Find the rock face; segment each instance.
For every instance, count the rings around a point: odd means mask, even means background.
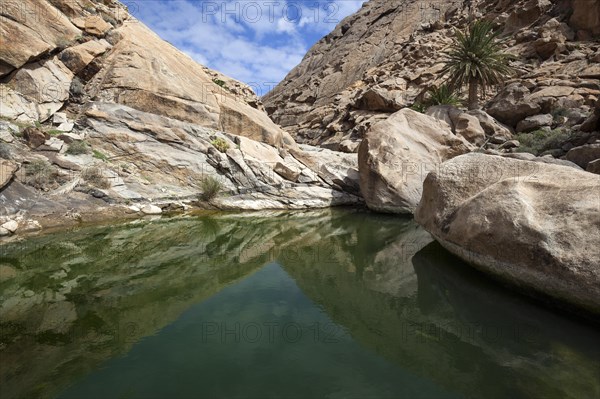
[[[532,289],[548,297],[567,302],[594,314],[600,314],[600,247],[597,242],[600,235],[600,177],[592,174],[566,167],[480,154],[468,154],[451,160],[443,164],[439,171],[431,173],[425,181],[422,200],[415,214],[416,220],[423,226],[447,249],[482,270],[527,291]]]
[[[246,85],[200,65],[155,34],[129,14],[121,2],[110,0],[99,1],[27,0],[18,6],[13,2],[3,5],[0,26],[3,40],[12,45],[0,47],[0,94],[2,98],[1,116],[23,127],[11,134],[2,126],[3,153],[9,154],[11,161],[3,161],[1,222],[25,209],[25,215],[45,226],[57,221],[77,221],[98,209],[109,214],[132,213],[131,207],[155,214],[157,207],[164,210],[185,209],[197,202],[205,179],[218,181],[222,195],[211,201],[210,207],[233,209],[300,209],[361,203],[356,155],[298,146],[292,137],[270,119],[256,94]],[[21,164],[21,173],[15,174]]]
[[[473,149],[467,141],[453,134],[448,125],[444,122],[408,109],[404,109],[394,114],[386,120],[377,124],[368,132],[359,149],[359,167],[361,192],[369,208],[378,212],[412,214],[421,199],[423,181],[429,172],[438,168],[441,163],[456,156],[467,153]]]
[[[505,51],[515,56],[514,66],[518,72],[503,87],[493,88],[482,99],[488,113],[512,131],[525,118],[543,114],[559,114],[566,109],[576,109],[588,115],[600,96],[600,54],[597,44],[599,7],[597,0],[569,0],[553,2],[546,0],[499,1],[495,0],[463,1],[448,1],[370,0],[355,14],[343,20],[333,31],[314,46],[295,69],[273,90],[264,97],[265,107],[274,120],[301,142],[346,150],[351,147],[340,143],[349,141],[359,142],[372,125],[400,109],[427,100],[429,88],[440,86],[446,79],[440,75],[445,59],[444,52],[451,43],[454,29],[466,27],[471,16],[488,20],[504,31]],[[493,144],[500,144],[512,138],[506,137]]]

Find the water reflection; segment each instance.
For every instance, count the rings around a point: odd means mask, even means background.
[[[86,229],[4,245],[0,262],[0,393],[1,398],[123,396],[128,397],[208,397],[231,396],[262,397],[538,397],[592,397],[600,395],[600,332],[545,310],[487,281],[447,254],[411,221],[350,211],[326,211],[300,213],[230,214],[136,223],[118,227]],[[243,328],[261,328],[261,340],[222,341],[222,325],[237,326],[232,334],[243,334]],[[300,329],[302,339],[270,342],[266,325],[290,326],[289,335]]]

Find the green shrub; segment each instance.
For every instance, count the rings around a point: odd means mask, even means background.
[[[68,147],[66,153],[70,155],[77,155],[86,154],[90,152],[88,145],[85,141],[73,141]]]
[[[104,176],[102,168],[96,165],[92,165],[85,169],[82,173],[82,177],[84,181],[95,187],[103,189],[107,189],[111,187],[109,180]]]
[[[103,161],[108,161],[108,157],[106,155],[101,152],[97,150],[93,150],[93,157],[97,159],[99,159]]]
[[[216,149],[223,153],[227,151],[230,147],[228,142],[222,138],[217,138],[213,140],[212,139],[211,143]]]
[[[3,159],[9,160],[12,159],[12,154],[9,145],[5,143],[0,143],[0,158]]]
[[[103,13],[102,12],[102,17],[104,21],[110,24],[114,27],[118,26],[117,25],[117,21],[111,16],[107,14]]]
[[[220,87],[227,89],[225,88],[227,88],[226,82],[222,80],[218,79],[213,79],[213,82]]]
[[[409,108],[417,112],[424,113],[426,112],[427,106],[424,104],[420,102],[416,102]]]
[[[24,169],[25,173],[24,179],[24,183],[38,189],[46,190],[55,186],[59,178],[58,170],[45,160],[35,160],[25,165]]]
[[[200,187],[202,191],[201,199],[205,201],[209,201],[213,199],[218,195],[222,188],[221,182],[215,178],[211,176],[204,176],[200,181]]]
[[[522,133],[517,135],[517,139],[520,143],[519,152],[524,152],[531,153],[538,156],[545,151],[561,147],[564,142],[569,139],[570,133],[561,129],[556,129],[551,131],[539,130],[529,133]]]
[[[462,105],[460,98],[456,92],[449,86],[444,84],[439,87],[433,88],[428,91],[429,97],[425,104],[427,107],[439,105],[447,105],[458,106]]]
[[[45,132],[51,135],[59,135],[64,133],[63,131],[54,129],[52,129]]]
[[[70,88],[70,93],[74,96],[78,96],[84,93],[84,85],[78,77],[75,77],[72,82]]]

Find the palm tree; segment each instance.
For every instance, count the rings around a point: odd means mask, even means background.
[[[484,21],[475,21],[463,32],[457,30],[454,42],[451,46],[442,74],[449,74],[449,84],[457,89],[468,85],[469,89],[468,106],[470,110],[479,108],[478,97],[480,87],[484,94],[487,87],[501,83],[505,78],[513,73],[513,68],[509,65],[510,55],[503,52],[500,39],[498,40],[499,33],[494,31],[490,22]]]

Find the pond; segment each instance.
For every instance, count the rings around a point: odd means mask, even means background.
[[[120,226],[86,228],[3,244],[0,255],[0,398],[470,398],[600,398],[600,329],[543,307],[488,280],[446,252],[411,220],[346,209],[289,213],[214,214],[138,221]]]

